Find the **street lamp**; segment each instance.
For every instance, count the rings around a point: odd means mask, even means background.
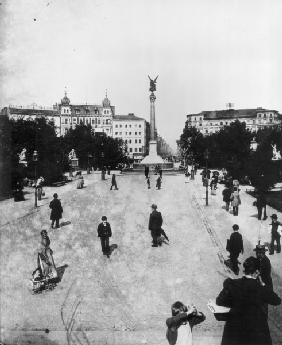
[[[93,156],[89,153],[88,152],[87,158],[88,158],[87,173],[88,174],[90,174],[90,166],[89,161],[92,157]]]
[[[104,154],[103,147],[104,145],[102,141],[101,146],[101,166],[102,164],[101,173],[101,179],[104,180],[105,180],[105,176],[104,165]]]
[[[206,180],[205,178],[206,186],[206,206],[208,206],[208,166],[209,152],[207,148],[205,151],[205,152],[204,156],[206,161]]]
[[[38,156],[38,152],[35,150],[34,150],[32,158],[33,158],[35,172],[34,177],[35,175],[35,200],[34,207],[37,208],[37,190],[36,186],[37,180],[37,168]]]

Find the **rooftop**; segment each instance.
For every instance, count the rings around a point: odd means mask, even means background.
[[[133,113],[129,113],[128,115],[117,115],[113,116],[113,120],[122,121],[126,120],[129,121],[137,121],[144,120],[144,121],[146,120],[140,117],[135,116]]]
[[[270,110],[263,108],[257,108],[255,109],[231,109],[223,110],[207,111],[203,111],[197,114],[191,114],[187,115],[187,117],[198,116],[203,116],[205,120],[206,119],[223,119],[238,118],[255,117],[257,113],[264,112],[271,112],[278,113],[278,111],[274,110]]]

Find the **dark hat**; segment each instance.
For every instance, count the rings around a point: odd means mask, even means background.
[[[54,198],[57,198],[58,196],[57,192],[56,194],[55,192],[53,195]]]
[[[157,205],[156,204],[152,204],[151,206],[153,209],[157,209]]]
[[[271,218],[276,219],[277,219],[277,214],[273,214],[272,213]]]
[[[42,230],[41,233],[41,235],[46,234],[47,234],[47,231],[46,230]]]
[[[233,230],[239,230],[239,226],[236,224],[235,224],[232,226]]]
[[[268,248],[264,245],[259,244],[257,245],[256,245],[255,249],[252,249],[257,252],[258,251],[264,251],[264,252],[268,250]]]
[[[106,216],[102,216],[101,220],[102,218],[102,221],[107,220],[107,217]]]

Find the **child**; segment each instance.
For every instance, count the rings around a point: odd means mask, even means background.
[[[202,322],[206,319],[203,313],[197,311],[195,306],[191,305],[186,307],[182,302],[178,301],[173,304],[171,308],[172,312],[172,316],[166,320],[166,324],[168,328],[166,335],[168,341],[170,345],[192,345],[192,330],[193,326]]]

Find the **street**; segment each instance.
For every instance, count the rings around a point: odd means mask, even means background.
[[[193,329],[194,345],[220,344],[224,322],[217,322],[206,306],[209,299],[217,296],[226,277],[234,277],[223,264],[223,258],[228,257],[225,248],[233,223],[239,224],[244,240],[245,254],[238,259],[242,262],[247,256],[254,255],[253,248],[257,241],[258,231],[263,241],[267,239],[268,220],[262,224],[252,215],[256,213],[254,207],[251,213],[251,197],[242,190],[242,203],[238,218],[222,209],[221,185],[216,196],[209,195],[209,207],[205,206],[205,191],[198,171],[196,180],[185,183],[183,174],[172,173],[163,177],[162,190],[155,189],[155,175],[151,175],[151,190],[147,189],[144,173],[117,175],[118,190],[110,190],[110,176],[102,182],[99,174],[85,175],[85,188],[77,191],[75,182],[56,188],[46,188],[46,198],[41,201],[38,211],[32,212],[32,194],[28,195],[29,200],[22,202],[23,208],[18,203],[11,208],[0,206],[4,216],[1,227],[1,323],[2,341],[6,344],[47,344],[56,345],[73,344],[98,344],[133,345],[141,344],[166,345],[166,320],[171,314],[170,307],[173,302],[179,300],[186,304],[193,304],[206,315],[206,320]],[[35,295],[31,293],[29,279],[37,264],[36,256],[42,229],[47,229],[50,238],[55,262],[63,277],[54,290]],[[151,203],[156,203],[164,219],[163,227],[171,243],[152,249],[148,223]],[[97,236],[97,227],[103,215],[107,216],[113,233],[109,243],[118,245],[109,259],[102,255],[100,242]],[[61,229],[50,229],[50,211],[48,206],[54,192],[58,193],[64,209],[62,223]],[[269,316],[271,333],[274,345],[282,344],[279,326],[282,314],[282,306],[270,307]],[[272,256],[274,288],[278,295],[282,296],[280,255]]]

